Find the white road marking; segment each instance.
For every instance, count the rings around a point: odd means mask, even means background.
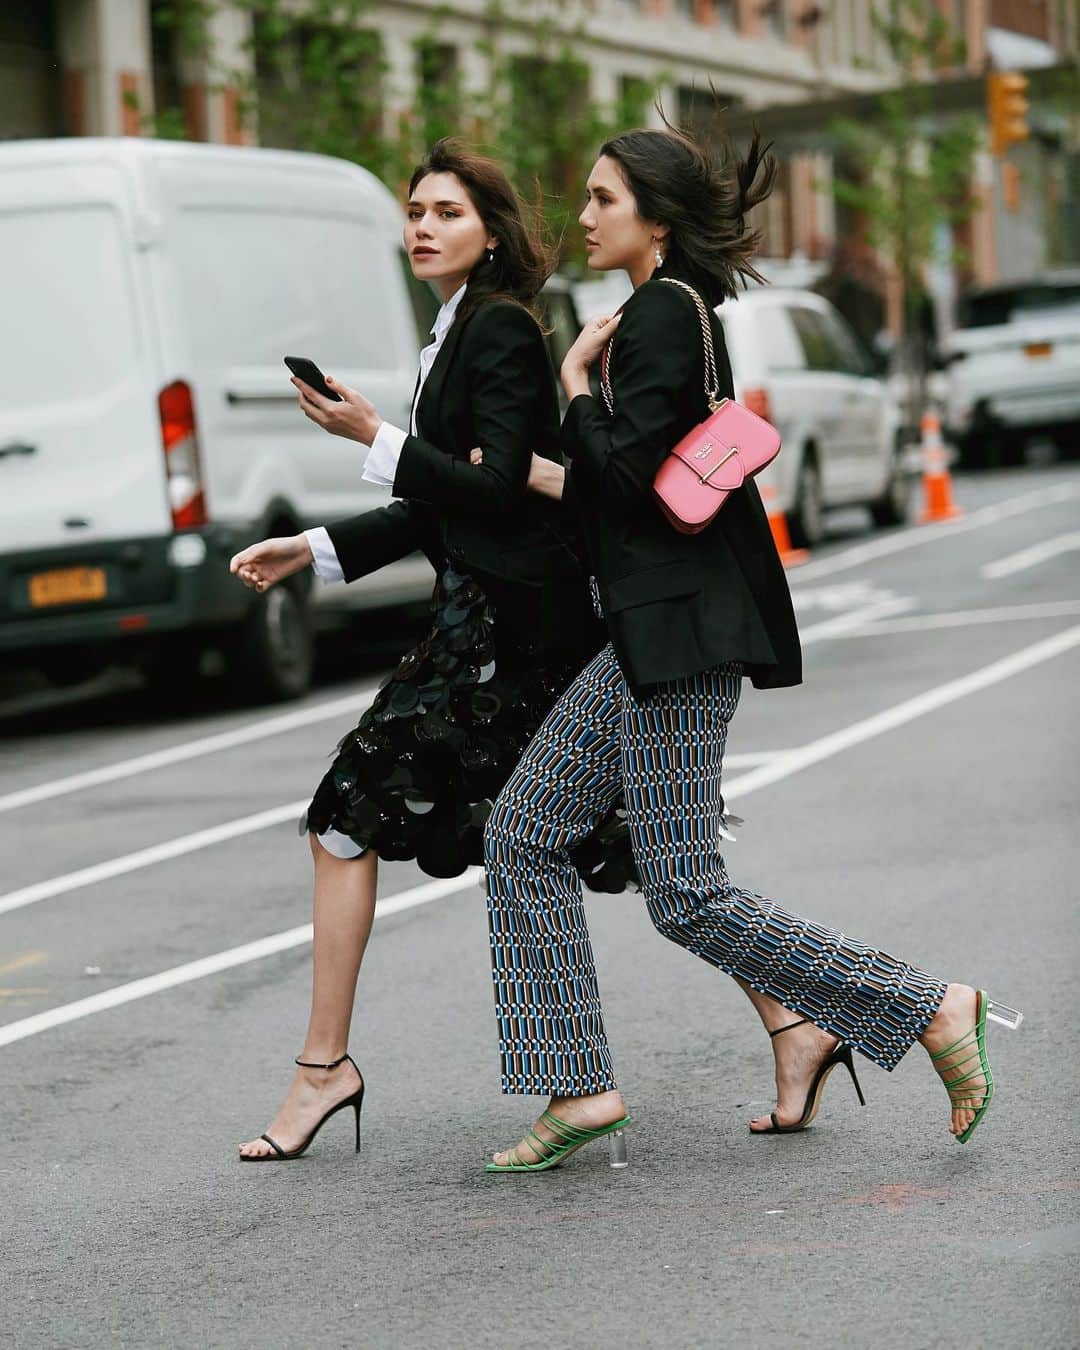
[[[876,586],[869,579],[852,579],[824,586],[802,588],[797,585],[797,576],[792,578],[791,598],[797,614],[802,617],[806,610],[819,609],[834,613],[846,612],[856,607],[892,598],[896,592]]]
[[[852,629],[865,627],[874,622],[913,608],[915,604],[914,599],[907,597],[897,597],[877,602],[804,628],[800,628],[800,641],[804,647],[812,642],[844,636]]]
[[[724,786],[725,801],[738,799],[841,752],[923,716],[932,711],[998,683],[1080,645],[1080,624],[961,677],[954,679],[840,730],[822,737],[795,751],[784,759],[758,768]]]
[[[312,940],[312,925],[306,924],[107,990],[0,1027],[0,1047],[60,1025],[196,980],[308,943]],[[385,918],[478,884],[482,875],[481,868],[472,868],[460,877],[434,880],[379,901],[375,919]]]
[[[725,799],[743,797],[938,708],[986,688],[1080,646],[1080,624],[886,710],[808,744],[725,785]],[[0,1027],[0,1045],[8,1044],[61,1024],[284,950],[311,940],[311,925],[305,925],[211,956]],[[384,915],[420,905],[479,880],[479,868],[458,879],[431,882],[381,902],[376,913]]]
[[[1080,532],[1071,532],[1054,537],[985,565],[980,568],[980,575],[985,579],[997,580],[1037,565],[1064,552],[1080,548]]]
[[[363,706],[375,691],[375,685],[335,700],[260,721],[232,731],[217,734],[6,794],[0,797],[0,813],[234,747],[328,719]],[[1064,482],[976,510],[962,520],[947,523],[947,530],[936,524],[909,528],[896,535],[857,546],[802,566],[794,580],[796,606],[822,603],[826,608],[837,602],[816,598],[813,592],[802,590],[802,584],[929,541],[992,524],[1007,517],[1074,498],[1080,490],[1070,482]]]
[[[1080,487],[1068,481],[1046,488],[1040,489],[981,508],[958,520],[908,528],[884,538],[856,546],[824,558],[804,564],[792,578],[795,585],[837,573],[862,564],[937,540],[945,540],[1028,511],[1070,500],[1080,494]]]
[[[263,719],[235,729],[162,749],[0,796],[0,813],[210,754],[226,750],[352,712],[357,718],[377,690],[373,684],[354,691],[349,695],[309,707]]]
[[[1066,617],[1080,614],[1080,601],[1055,601],[1011,606],[925,614],[890,620],[875,621],[864,626],[830,635],[855,639],[872,636],[915,632],[998,623]]]
[[[309,797],[186,835],[28,886],[0,896],[0,915],[55,896],[122,875],[225,841],[290,820],[297,821],[309,802]]]

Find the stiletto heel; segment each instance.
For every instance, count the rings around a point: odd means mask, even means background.
[[[843,1064],[847,1070],[857,1095],[860,1105],[866,1107],[866,1102],[855,1069],[850,1046],[843,1044],[842,1053],[838,1050],[838,1062]]]
[[[293,1160],[304,1154],[325,1122],[336,1113],[350,1106],[354,1107],[356,1131],[356,1152],[360,1152],[360,1118],[365,1090],[365,1083],[358,1066],[347,1052],[331,1063],[313,1063],[296,1058],[294,1062],[301,1067],[322,1069],[329,1071],[336,1068],[347,1060],[352,1066],[360,1079],[360,1086],[352,1094],[330,1108],[320,1119],[303,1142],[294,1150],[286,1151],[268,1134],[263,1134],[259,1137],[271,1146],[273,1153],[261,1155],[239,1155],[242,1162],[256,1162]]]
[[[985,991],[979,989],[976,993],[976,1021],[974,1027],[950,1046],[929,1056],[935,1063],[949,1056],[960,1056],[939,1073],[955,1109],[973,1109],[976,1115],[963,1132],[955,1136],[958,1143],[964,1144],[969,1140],[985,1114],[994,1095],[995,1085],[985,1048],[986,1021],[990,1018],[1011,1029],[1018,1029],[1024,1015],[1018,1010],[991,1001]],[[951,1077],[944,1076],[955,1070]]]
[[[504,1164],[489,1162],[485,1171],[499,1173],[519,1173],[549,1170],[557,1166],[571,1154],[586,1144],[606,1136],[610,1137],[610,1165],[614,1170],[628,1166],[625,1139],[622,1132],[632,1122],[629,1116],[597,1129],[578,1127],[560,1119],[549,1110],[544,1110],[539,1119],[555,1137],[551,1140],[543,1139],[531,1128],[526,1136],[529,1146],[537,1156],[537,1162],[523,1162],[515,1148],[508,1151],[509,1162]]]
[[[850,1045],[841,1041],[819,1068],[812,1082],[806,1098],[802,1115],[798,1121],[790,1125],[781,1124],[775,1110],[770,1113],[771,1128],[751,1130],[752,1135],[775,1133],[782,1134],[801,1132],[812,1122],[818,1111],[822,1094],[829,1075],[840,1064],[847,1069],[861,1105],[866,1107],[866,1101],[856,1074]],[[810,1019],[804,1018],[768,1033],[771,1039],[796,1027],[808,1024]]]

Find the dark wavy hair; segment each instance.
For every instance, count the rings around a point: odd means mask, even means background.
[[[763,281],[751,262],[761,242],[761,233],[746,222],[747,212],[770,195],[776,175],[776,161],[756,130],[745,159],[739,159],[729,141],[723,139],[716,150],[709,150],[686,132],[667,124],[663,129],[634,129],[609,139],[599,153],[618,162],[635,200],[638,216],[670,227],[669,245],[661,275],[669,270],[692,282],[712,305],[735,294],[751,280]]]
[[[423,178],[434,173],[453,173],[464,186],[487,231],[499,241],[490,263],[485,252],[468,277],[466,292],[455,319],[460,322],[484,302],[494,299],[513,300],[532,312],[543,285],[555,269],[556,257],[541,230],[539,211],[528,208],[515,191],[501,167],[494,160],[473,151],[458,138],[444,138],[436,142],[412,174],[409,185],[410,198]]]

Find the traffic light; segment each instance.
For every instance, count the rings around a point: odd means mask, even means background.
[[[1027,140],[1030,134],[1027,118],[1029,101],[1026,95],[1029,84],[1027,76],[1014,72],[994,72],[987,76],[987,106],[992,154],[1002,156],[1011,145]]]

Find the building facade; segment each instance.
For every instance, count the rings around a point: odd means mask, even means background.
[[[431,51],[437,52],[440,71],[452,70],[464,102],[490,86],[493,40],[504,57],[535,58],[539,41],[568,43],[587,75],[589,100],[613,108],[630,86],[658,88],[667,115],[687,123],[712,101],[711,88],[732,109],[751,110],[872,94],[891,82],[889,50],[874,17],[887,15],[893,0],[373,0],[358,11],[379,49],[378,99],[387,127],[413,107],[422,82],[432,79]],[[286,129],[244,111],[241,87],[261,87],[253,53],[251,10],[225,1],[199,7],[209,15],[205,51],[188,50],[175,30],[160,22],[163,0],[0,0],[0,139],[32,136],[161,134],[158,119],[166,109],[177,121],[172,134],[230,144],[288,144]],[[967,75],[976,76],[1011,59],[1043,65],[1077,58],[1080,23],[1078,0],[936,0],[965,42]],[[836,259],[845,227],[832,193],[833,155],[824,143],[820,148],[784,153],[778,188],[764,210],[767,251],[776,258]],[[998,168],[986,153],[979,155],[975,185],[983,204],[968,230],[969,278],[983,281],[1044,264],[1054,233],[1028,199],[1026,213],[1008,210]],[[1053,185],[1065,173],[1041,142],[1022,149],[1021,173]],[[306,0],[282,0],[302,17]]]

